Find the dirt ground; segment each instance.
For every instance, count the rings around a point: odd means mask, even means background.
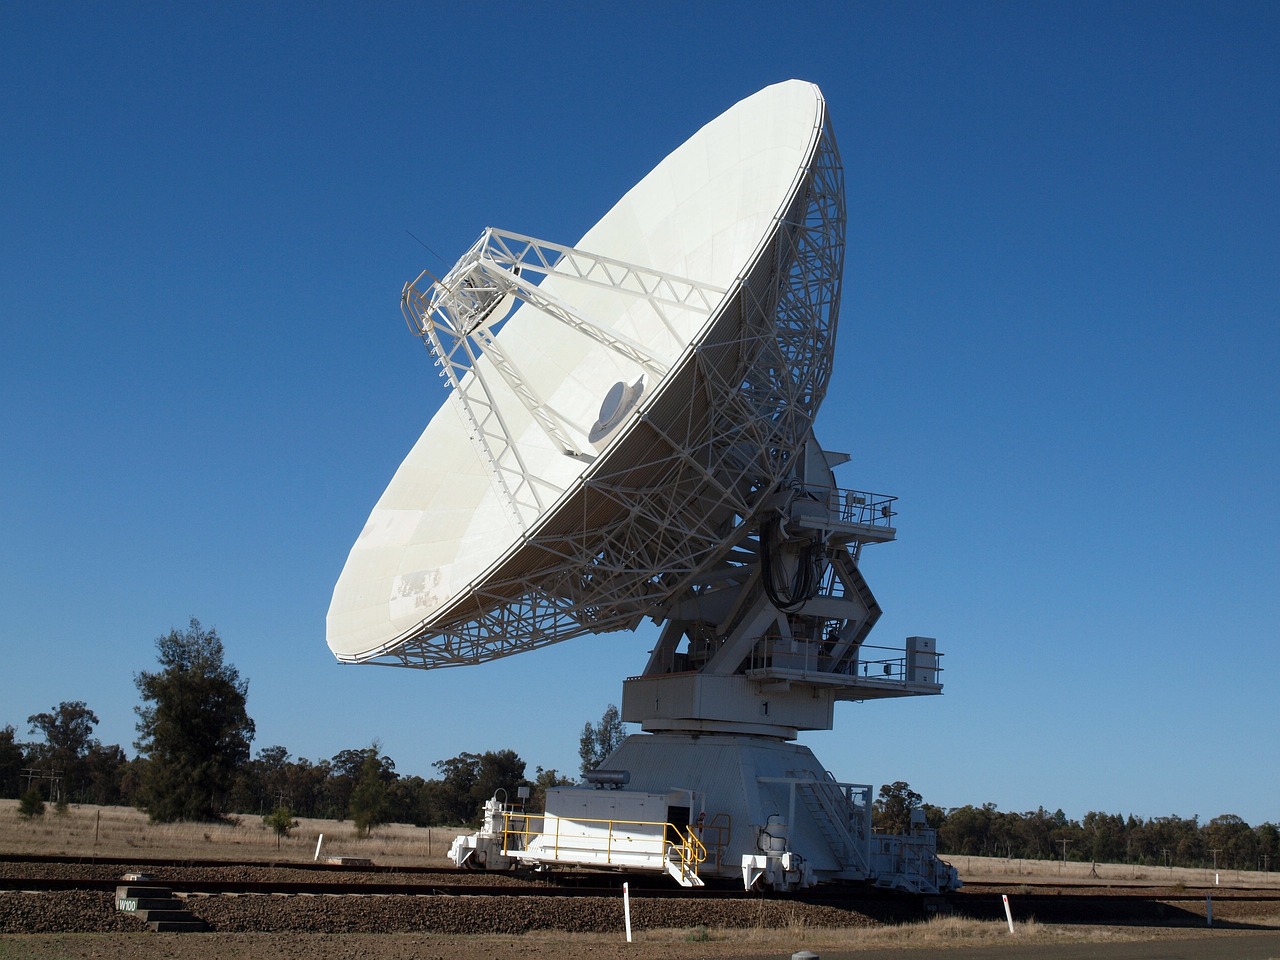
[[[1100,927],[1071,942],[1058,941],[1056,933],[1021,938],[993,931],[981,938],[921,945],[853,941],[832,930],[818,934],[713,935],[709,941],[675,939],[675,935],[651,934],[628,945],[622,936],[537,934],[514,937],[441,937],[422,935],[133,934],[123,935],[17,935],[0,938],[0,960],[239,960],[252,957],[274,960],[413,960],[595,960],[613,956],[639,960],[783,960],[806,949],[826,960],[913,960],[953,953],[967,960],[1195,960],[1273,960],[1280,957],[1280,930],[1260,931],[1218,930],[1129,931]]]
[[[0,799],[0,856],[24,854],[88,857],[156,857],[186,859],[219,859],[230,863],[312,861],[316,855],[366,858],[381,866],[447,866],[448,846],[463,827],[420,828],[404,824],[381,825],[367,837],[357,837],[353,823],[304,818],[288,837],[279,842],[258,816],[244,815],[234,824],[150,825],[145,814],[131,808],[72,805],[63,817],[51,811],[29,823],[17,816],[17,800]],[[1280,892],[1280,871],[1260,872],[1198,869],[960,856],[951,860],[967,882],[1001,882],[1023,883],[1041,880],[1064,884],[1154,884],[1193,886],[1216,884],[1226,889],[1269,889]]]
[[[1208,928],[1181,926],[1097,926],[1019,922],[1011,935],[1002,917],[985,921],[949,918],[902,926],[824,929],[796,922],[775,927],[638,929],[629,944],[622,929],[610,934],[540,931],[517,935],[445,935],[433,933],[212,933],[208,934],[90,933],[11,934],[0,936],[0,960],[226,960],[263,957],[273,960],[493,960],[566,960],[617,956],[637,960],[711,960],[785,958],[805,949],[827,960],[909,960],[953,952],[967,960],[1086,960],[1280,960],[1280,916],[1257,916]],[[390,825],[368,840],[356,840],[349,824],[309,821],[277,850],[274,839],[255,818],[244,818],[239,826],[152,826],[136,811],[112,808],[73,807],[67,815],[28,823],[17,818],[14,801],[0,801],[0,861],[22,854],[98,857],[132,856],[219,859],[229,863],[311,861],[322,833],[324,852],[366,857],[385,865],[429,865],[439,860],[454,831]],[[972,880],[1008,882],[1011,894],[1033,879],[1112,885],[1158,881],[1189,884],[1219,883],[1223,888],[1277,890],[1277,874],[1207,876],[1205,871],[1173,872],[1163,868],[1158,878],[1130,865],[1061,864],[960,858],[961,876]]]

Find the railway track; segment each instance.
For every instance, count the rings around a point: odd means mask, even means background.
[[[1003,895],[1009,895],[1015,918],[1049,923],[1202,926],[1206,922],[1210,892],[1215,923],[1249,927],[1258,917],[1280,917],[1280,890],[1185,889],[1129,885],[1112,889],[1040,883],[974,883],[950,896],[925,898],[884,892],[861,885],[826,885],[794,895],[747,893],[734,884],[688,891],[663,878],[594,874],[540,876],[534,879],[430,867],[398,868],[343,867],[285,862],[232,863],[228,861],[58,857],[0,858],[0,932],[110,932],[125,922],[111,905],[124,873],[146,873],[148,884],[167,887],[186,902],[190,911],[219,932],[347,932],[520,933],[532,930],[611,931],[621,922],[621,883],[629,881],[636,921],[650,928],[786,926],[798,917],[811,926],[851,926],[919,921],[935,911],[1004,923]]]
[[[532,878],[438,867],[336,866],[327,863],[267,861],[231,863],[225,860],[92,858],[56,856],[7,856],[0,863],[0,890],[42,892],[77,890],[113,892],[126,872],[146,873],[152,881],[195,896],[305,896],[554,897],[617,897],[625,879],[635,896],[662,899],[709,900],[786,900],[837,906],[921,902],[922,898],[877,890],[863,885],[826,885],[788,896],[744,891],[732,883],[692,890],[677,887],[664,878],[607,874],[554,874]],[[1244,890],[1211,886],[1180,888],[1158,885],[1092,886],[1020,881],[1007,883],[969,882],[961,891],[939,898],[924,898],[930,907],[954,909],[966,913],[981,911],[1007,893],[1023,909],[1043,916],[1086,905],[1104,914],[1122,913],[1140,901],[1178,906],[1203,904],[1210,895],[1217,904],[1245,903],[1271,906],[1280,912],[1280,890]],[[310,873],[317,878],[208,876],[221,873]]]
[[[383,874],[475,875],[474,871],[435,866],[393,866],[369,864],[341,866],[325,861],[256,860],[229,861],[225,858],[218,859],[93,856],[6,854],[0,860],[4,864],[57,865],[97,865],[118,867],[122,869],[157,868],[222,868],[283,869],[322,872],[353,872]]]
[[[145,881],[195,895],[349,896],[393,896],[582,897],[611,897],[619,895],[618,886],[596,887],[548,885],[409,883],[380,883],[364,881],[325,881],[313,882],[176,879],[153,877]],[[75,890],[113,891],[124,882],[119,877],[73,878],[29,877],[0,877],[0,890],[18,890],[36,892]],[[669,888],[653,887],[637,891],[637,895],[656,897],[742,898],[747,895],[740,891],[703,889],[692,893],[677,887]]]
[[[665,898],[694,897],[717,899],[755,896],[729,884],[692,891],[679,888],[664,877],[593,873],[557,873],[534,877],[436,867],[344,867],[321,863],[270,862],[229,863],[225,860],[198,860],[95,858],[27,856],[6,858],[0,864],[0,890],[114,890],[124,872],[145,874],[151,881],[195,894],[222,895],[244,894],[333,896],[354,895],[606,897],[618,896],[625,880],[637,896]],[[286,874],[322,874],[324,879],[304,880]],[[222,874],[252,873],[262,879],[249,879],[241,875],[218,877]]]
[[[1183,885],[1128,883],[1121,884],[1095,883],[1090,884],[1016,880],[1007,882],[983,881],[965,881],[965,886],[955,895],[1003,895],[1104,896],[1173,899],[1193,899],[1202,900],[1209,894],[1216,900],[1243,899],[1253,901],[1280,902],[1280,888],[1242,888],[1213,885]]]

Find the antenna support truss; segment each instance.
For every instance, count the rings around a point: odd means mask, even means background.
[[[813,156],[758,248],[728,289],[506,231],[488,229],[443,279],[424,284],[425,273],[405,286],[402,306],[411,329],[427,343],[520,536],[478,577],[423,621],[351,661],[428,670],[481,663],[586,635],[633,629],[648,617],[705,625],[705,618],[674,609],[723,573],[735,582],[752,575],[753,537],[806,450],[831,375],[844,253],[844,184],[838,149],[823,115]],[[580,414],[571,422],[545,405],[520,372],[497,332],[517,299],[655,373],[646,405],[631,417],[629,431],[609,455],[591,457]],[[608,289],[645,305],[629,311],[633,323],[647,311],[669,330],[706,315],[697,336],[654,337],[655,342],[687,345],[670,358],[634,344],[616,326],[567,302],[579,285],[588,304],[587,287]],[[511,424],[504,421],[492,391],[499,390],[505,412],[520,414],[526,444],[531,419],[568,455],[585,463],[576,480],[548,480],[525,469]],[[886,506],[850,500],[831,512],[843,523],[845,509]],[[850,541],[855,561],[861,535]],[[528,414],[511,400],[517,392]],[[877,512],[876,528],[890,520]]]
[[[566,419],[559,415],[522,372],[516,359],[498,343],[496,331],[518,299],[641,367],[652,379],[660,379],[675,361],[576,308],[571,302],[531,281],[530,275],[551,276],[579,284],[606,289],[647,302],[660,322],[672,331],[668,313],[672,308],[709,315],[727,292],[723,288],[490,226],[449,272],[423,290],[425,271],[402,290],[402,310],[412,331],[424,340],[452,394],[511,519],[522,530],[528,530],[528,512],[541,513],[563,490],[551,490],[531,476],[494,392],[496,379],[512,392],[542,431],[566,456],[590,462],[593,457]],[[531,512],[520,506],[531,500]]]

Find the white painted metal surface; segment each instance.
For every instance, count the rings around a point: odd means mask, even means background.
[[[917,810],[910,835],[879,835],[872,831],[872,786],[837,782],[805,746],[757,736],[662,733],[630,736],[608,760],[610,767],[627,770],[631,789],[572,787],[547,790],[545,815],[489,801],[481,831],[456,838],[450,855],[458,866],[503,870],[516,864],[547,869],[603,869],[668,874],[684,886],[701,886],[709,879],[742,880],[746,888],[799,889],[830,881],[859,881],[909,893],[935,893],[959,886],[955,870],[935,856],[936,838]]]
[[[393,478],[349,554],[328,613],[328,643],[338,659],[432,667],[479,662],[586,633],[634,627],[645,612],[724,554],[723,521],[754,512],[806,435],[828,380],[844,232],[832,230],[831,209],[843,203],[840,169],[820,92],[810,83],[791,81],[762,90],[708,124],[633,188],[572,249],[502,231],[488,231],[439,286],[406,288],[406,312],[432,348],[451,393]],[[599,450],[602,407],[619,384],[640,389]],[[500,316],[513,296],[520,304],[506,320]]]
[[[643,868],[651,864],[660,864],[667,856],[667,828],[669,800],[666,794],[600,789],[557,788],[547,791],[546,811],[541,832],[529,845],[524,858],[614,868]]]
[[[328,644],[340,660],[432,668],[483,662],[580,635],[635,627],[645,616],[665,625],[642,675],[625,682],[622,717],[647,731],[629,738],[606,764],[630,776],[629,790],[553,790],[544,815],[488,804],[482,830],[454,842],[455,863],[499,869],[522,863],[663,871],[691,886],[698,872],[786,890],[826,880],[861,880],[923,893],[957,885],[926,828],[901,837],[872,836],[870,786],[837,783],[796,738],[800,730],[832,728],[835,702],[941,693],[939,653],[933,638],[910,637],[901,651],[864,644],[881,611],[858,566],[863,546],[895,539],[895,497],[838,487],[833,470],[851,457],[822,449],[812,428],[831,373],[844,255],[844,176],[822,96],[814,85],[792,80],[766,89],[733,107],[668,156],[573,247],[491,227],[440,281],[414,280],[403,292],[404,315],[430,349],[450,393],[394,476],[347,559],[328,613]]]
[[[690,821],[692,792],[678,789],[652,793],[606,788],[548,788],[544,813],[529,813],[520,805],[507,805],[499,795],[487,801],[480,831],[456,837],[449,854],[456,866],[473,869],[507,869],[518,863],[535,868],[585,868],[631,872],[666,873],[684,887],[704,886],[699,871],[706,859],[706,849],[700,839],[701,825]]]

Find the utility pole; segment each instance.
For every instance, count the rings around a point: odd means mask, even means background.
[[[1070,839],[1061,839],[1058,841],[1062,846],[1062,861],[1060,865],[1060,877],[1062,874],[1066,860],[1066,849],[1068,844],[1072,842]]]
[[[60,801],[62,797],[62,777],[63,771],[55,768],[48,770],[43,770],[39,768],[24,768],[20,774],[26,778],[28,792],[35,781],[49,781],[49,799],[55,803]]]

